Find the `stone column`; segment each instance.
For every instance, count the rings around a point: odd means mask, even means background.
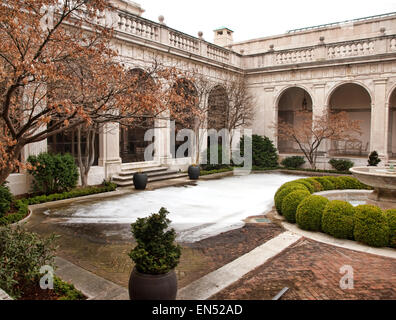
[[[379,157],[383,160],[380,165],[384,165],[388,159],[388,141],[389,111],[386,107],[386,87],[387,79],[378,79],[373,81],[374,83],[374,94],[372,103],[371,118],[371,125],[370,148],[370,152],[374,151],[378,151]]]
[[[260,94],[258,99],[257,104],[260,109],[258,114],[255,115],[255,119],[257,117],[256,123],[260,124],[259,130],[253,130],[254,135],[255,133],[266,136],[274,142],[275,147],[278,147],[276,127],[278,120],[278,107],[275,100],[275,87],[264,87],[264,93]]]
[[[157,139],[156,148],[156,160],[160,162],[161,166],[163,164],[167,165],[172,158],[172,155],[170,149],[170,120],[168,119],[159,119],[158,122],[158,126],[156,129],[156,141]]]
[[[325,92],[325,88],[326,84],[324,83],[317,83],[319,84],[314,84],[314,97],[312,97],[313,103],[314,103],[312,107],[313,109],[313,114],[312,112],[313,119],[320,117],[327,113],[329,110],[325,100],[326,98]],[[320,146],[318,151],[326,156],[331,148],[331,141],[327,140],[320,145]]]
[[[117,123],[108,123],[103,126],[100,131],[99,138],[99,166],[105,167],[105,178],[108,179],[121,170],[122,161],[120,157],[120,150],[119,145],[120,141],[119,137],[120,131],[120,125]]]

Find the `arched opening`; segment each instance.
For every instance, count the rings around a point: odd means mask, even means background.
[[[175,121],[174,122],[174,128],[171,127],[171,139],[175,139],[175,148],[171,148],[171,153],[173,158],[181,158],[188,157],[188,150],[186,150],[184,154],[178,154],[177,149],[186,142],[188,138],[186,136],[183,141],[177,141],[177,136],[180,130],[185,129],[189,129],[193,130],[195,123],[195,117],[192,109],[195,103],[198,103],[198,93],[193,83],[189,80],[182,78],[177,80],[177,81],[174,85],[175,94],[179,96],[182,103],[178,103],[174,108],[173,112],[174,116],[170,118],[171,122]],[[174,138],[172,132],[174,129]]]
[[[280,97],[278,105],[278,124],[281,123],[291,127],[298,128],[308,116],[312,120],[312,109],[313,103],[310,94],[304,89],[297,87],[293,87],[285,90]],[[302,153],[296,142],[291,139],[288,139],[284,137],[278,137],[278,149],[279,153],[283,153],[298,154]]]
[[[214,129],[218,131],[226,127],[226,121],[228,101],[227,93],[225,88],[219,85],[214,88],[211,91],[208,98],[208,129]]]
[[[225,87],[218,85],[212,89],[209,95],[208,100],[208,120],[207,129],[213,129],[218,132],[223,129],[227,128],[227,114],[228,102],[229,104],[227,93]],[[208,135],[208,147],[210,147],[211,138]],[[218,144],[222,143],[220,136],[218,139]]]
[[[155,119],[152,115],[149,114],[135,119],[130,126],[120,126],[120,156],[123,163],[128,163],[141,162],[153,159],[145,159],[144,154],[146,147],[152,143],[151,141],[144,141],[144,138],[146,131],[153,128]],[[133,81],[136,81],[136,90],[146,90],[153,80],[146,72],[141,69],[133,69],[130,71],[133,76]]]
[[[362,134],[354,141],[331,141],[331,147],[330,154],[338,156],[368,156],[370,149],[371,121],[371,97],[365,88],[360,85],[352,83],[348,83],[340,86],[332,93],[329,102],[329,107],[331,112],[346,112],[351,120],[359,120]]]
[[[396,159],[396,89],[394,89],[391,95],[389,103],[389,119],[388,140],[388,146],[389,154],[390,158],[395,159]]]

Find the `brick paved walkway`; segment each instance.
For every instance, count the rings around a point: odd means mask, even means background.
[[[246,224],[244,227],[226,232],[210,238],[204,239],[195,243],[183,244],[183,251],[181,261],[177,268],[177,270],[179,288],[182,288],[192,282],[229,263],[282,233],[284,230],[280,227],[274,224]]]
[[[238,299],[245,300],[252,299],[256,300],[271,299],[285,286],[291,289],[281,298],[287,300],[295,300],[299,299],[310,300],[329,299],[333,300],[346,299],[396,299],[396,260],[369,254],[336,247],[304,238],[281,253],[270,261],[261,266],[213,297],[211,299]],[[342,275],[339,269],[346,264],[354,268],[354,290],[342,290],[339,285]]]

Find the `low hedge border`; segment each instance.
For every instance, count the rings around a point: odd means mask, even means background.
[[[271,168],[265,168],[257,167],[253,166],[252,170],[255,171],[264,171],[279,170],[296,171],[314,173],[322,173],[326,174],[326,173],[330,174],[347,175],[352,175],[352,173],[348,171],[327,170],[318,169],[296,168],[280,167],[282,166]]]
[[[313,173],[311,174],[318,173],[326,174],[347,175],[352,175],[352,173],[348,172],[332,170],[311,169],[297,168],[290,168],[278,166],[279,167],[262,167],[253,166],[252,171],[262,172],[271,171],[280,171],[278,170],[285,171],[302,172]],[[242,167],[235,166],[231,167],[213,170],[202,170],[201,168],[201,176],[231,171],[235,168],[240,168]]]
[[[17,200],[14,202],[14,206],[17,210],[17,212],[10,214],[4,216],[0,218],[0,226],[5,225],[16,223],[24,219],[28,215],[29,211],[28,206],[43,203],[69,199],[102,193],[111,192],[116,190],[117,185],[112,183],[107,184],[107,185],[99,187],[88,187],[74,190],[67,192],[56,194],[36,196],[34,197]]]
[[[201,170],[200,172],[200,176],[205,176],[215,174],[229,172],[234,170],[234,168],[230,167],[229,168],[225,168],[213,170]]]
[[[364,205],[353,207],[346,201],[329,201],[327,198],[320,196],[311,196],[300,202],[294,213],[294,202],[290,206],[283,202],[292,198],[296,190],[296,185],[299,185],[298,190],[305,190],[311,194],[323,190],[327,191],[332,190],[348,190],[352,189],[365,190],[372,190],[372,188],[365,185],[355,178],[346,176],[338,177],[319,177],[303,179],[287,182],[279,188],[274,198],[278,213],[281,214],[284,208],[288,207],[292,208],[287,212],[288,216],[286,220],[290,222],[294,222],[290,217],[296,214],[298,227],[307,230],[313,230],[322,231],[328,234],[339,238],[355,240],[374,247],[395,247],[396,232],[396,210],[389,210],[384,212],[378,207],[370,205]],[[327,200],[327,205],[320,208],[314,208],[318,211],[313,215],[306,210],[307,203],[313,197],[316,199],[322,198]],[[315,186],[314,191],[300,182],[305,180]],[[311,219],[310,215],[318,221],[313,222],[313,227],[307,219]],[[348,211],[344,213],[344,209]]]

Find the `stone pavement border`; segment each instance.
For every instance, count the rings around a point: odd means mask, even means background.
[[[265,263],[271,258],[277,255],[303,237],[286,231],[246,254],[205,276],[195,281],[183,288],[179,290],[177,298],[179,300],[205,300],[224,289],[228,286],[241,278],[246,274]]]
[[[56,257],[55,262],[58,267],[54,273],[64,281],[72,283],[76,289],[80,290],[83,294],[87,296],[88,300],[129,300],[129,294],[127,289],[98,276],[67,261],[60,257]]]
[[[396,250],[391,248],[378,248],[372,247],[350,240],[339,239],[335,238],[323,233],[317,232],[305,231],[299,228],[297,225],[285,222],[282,222],[282,226],[287,230],[293,233],[304,237],[310,239],[338,247],[371,254],[380,256],[385,257],[396,259]]]
[[[6,292],[1,289],[0,290],[0,300],[13,300]]]

